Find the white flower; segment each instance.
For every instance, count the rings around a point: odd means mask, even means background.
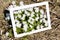
[[[35,20],[31,18],[27,21],[32,24],[33,24],[34,21]]]
[[[25,14],[28,16],[30,16],[30,13],[26,11],[25,10]]]
[[[41,9],[40,11],[43,16],[44,12],[44,11]]]
[[[21,25],[18,20],[15,20],[16,23],[17,21],[16,25],[17,27],[21,27]]]
[[[35,29],[32,29],[33,32]]]
[[[43,22],[45,22],[45,26],[48,26],[48,24],[46,20]]]
[[[14,11],[14,15],[15,14],[19,12]]]
[[[29,17],[29,20],[33,18],[31,17]]]
[[[27,22],[23,22],[24,26],[26,23]]]
[[[33,8],[29,8],[28,10],[32,12],[33,10]]]
[[[44,18],[42,19],[45,24],[46,22],[46,20]]]
[[[34,11],[32,9],[31,14],[33,13],[34,15]]]
[[[44,15],[44,18],[46,18],[46,15]]]
[[[38,25],[37,28],[38,29],[41,27]]]
[[[28,25],[26,24],[24,24],[24,30],[27,31],[27,29]]]
[[[43,18],[43,15],[40,15],[40,18]]]
[[[32,12],[31,15],[32,18],[34,16],[34,12]]]
[[[39,17],[38,14],[37,15],[36,13],[37,17]]]
[[[25,14],[29,14],[28,13],[25,9]]]
[[[21,18],[21,15],[18,15],[19,18]]]
[[[35,21],[36,19],[36,22],[39,18],[40,17],[36,17]]]
[[[16,26],[20,28],[22,24],[17,23]]]
[[[45,22],[45,26],[48,26],[47,22],[46,24]]]
[[[44,21],[42,20],[41,18],[40,22]]]
[[[21,10],[19,10],[18,13],[21,13]]]
[[[31,20],[28,20],[28,22],[31,22]]]
[[[30,13],[28,13],[27,16],[30,16]]]
[[[29,17],[29,20],[35,21],[34,20],[32,17]]]
[[[45,24],[45,26],[47,26],[47,22],[44,18],[43,21]]]
[[[15,22],[19,23],[18,19],[17,21],[16,19]]]
[[[21,19],[24,20],[26,15],[24,13],[23,16]]]
[[[22,0],[20,3],[20,6],[24,6],[24,2]]]
[[[32,25],[29,26],[32,28]]]
[[[37,7],[34,8],[36,13],[37,12],[39,11],[39,8]]]

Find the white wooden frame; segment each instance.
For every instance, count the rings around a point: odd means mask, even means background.
[[[21,37],[35,33],[43,31],[50,29],[51,29],[51,24],[50,20],[49,7],[48,1],[44,1],[46,2],[37,3],[28,5],[21,6],[17,7],[19,6],[12,8],[10,8],[10,14],[12,23],[14,35],[16,37]],[[31,7],[40,6],[44,6],[42,5],[46,5],[47,16],[48,20],[48,25],[50,25],[46,28],[44,28],[37,30],[36,30],[32,32],[25,33],[19,34],[17,34],[15,24],[13,13],[14,10],[18,10]]]

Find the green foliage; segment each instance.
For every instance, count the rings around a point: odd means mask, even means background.
[[[33,25],[33,29],[38,29],[36,28],[38,24],[38,21],[34,21]]]
[[[17,19],[19,22],[23,22],[22,21],[18,16]]]
[[[24,12],[26,11],[22,11],[22,14],[26,13]]]
[[[28,32],[32,31],[32,28],[28,26],[27,31]]]
[[[45,24],[42,20],[42,25],[45,26]]]
[[[25,21],[26,21],[30,18],[28,16],[25,16]]]
[[[12,27],[9,31],[9,33],[8,37],[13,37],[13,31]]]
[[[21,18],[25,12],[26,11],[19,10],[22,12],[17,14],[21,15]]]
[[[16,31],[18,35],[19,34],[25,32],[23,29],[23,28],[16,27]]]
[[[38,12],[39,18],[41,14],[41,13],[39,10]]]
[[[14,14],[14,16],[18,16],[18,14]]]
[[[41,18],[40,19],[41,12],[40,11],[36,12],[35,13],[35,9],[33,7],[34,16],[32,18],[36,19],[36,17],[40,17],[39,18],[36,22],[36,20],[34,20],[33,24],[29,23],[28,21],[30,16],[28,16],[26,15],[24,19],[25,20],[23,20],[17,16],[20,15],[22,18],[24,13],[25,15],[25,11],[21,10],[20,9],[21,13],[15,14],[13,15],[18,17],[16,19],[21,23],[23,23],[25,21],[26,22],[28,26],[27,31],[28,32],[32,31],[34,28],[36,30],[38,25],[42,25],[45,26],[45,23],[44,22],[40,22]],[[25,32],[23,28],[20,28],[16,27],[16,32],[19,34]],[[29,10],[25,10],[31,14],[32,12]],[[32,25],[32,28],[29,26]]]
[[[34,15],[35,16],[31,17],[35,19],[37,17],[35,13]]]
[[[27,13],[28,11],[31,15],[31,11],[27,10]]]
[[[35,9],[33,8],[34,13],[35,11]]]

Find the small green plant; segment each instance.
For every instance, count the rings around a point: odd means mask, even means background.
[[[28,25],[27,32],[29,32],[33,30],[30,26],[29,27]]]
[[[23,28],[16,27],[16,31],[18,35],[19,34],[25,32],[23,29]]]
[[[9,33],[8,37],[13,37],[13,31],[12,27],[9,31]]]
[[[19,12],[16,14],[13,15],[15,16],[17,21],[18,21],[23,24],[23,28],[16,27],[16,31],[17,33],[20,34],[20,33],[29,32],[33,30],[37,30],[38,28],[37,27],[39,25],[40,28],[42,24],[42,26],[46,27],[44,22],[41,22],[42,19],[44,18],[41,18],[41,15],[43,15],[41,14],[40,10],[36,11],[35,8],[33,8],[33,11],[30,11],[30,10],[23,10],[21,8],[20,13]],[[23,30],[25,24],[27,24],[28,27],[27,27],[27,31],[24,31],[24,29]],[[18,16],[19,14],[20,16]],[[17,22],[15,22],[17,24]],[[28,13],[28,14],[25,14]],[[31,24],[31,27],[30,27]],[[32,16],[31,15],[32,15]],[[17,17],[16,16],[17,16]],[[30,17],[31,16],[31,17]],[[45,19],[46,20],[46,19]]]

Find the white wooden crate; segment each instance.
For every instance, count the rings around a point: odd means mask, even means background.
[[[18,6],[8,9],[10,10],[10,14],[12,23],[14,34],[15,37],[21,37],[35,33],[43,31],[50,29],[51,29],[51,24],[50,19],[49,6],[48,2],[46,0],[45,2],[37,3],[28,5]],[[13,15],[15,11],[19,10],[23,9],[21,10],[26,10],[27,8],[31,8],[39,6],[43,6],[44,4],[46,6],[46,10],[47,14],[46,12],[47,16],[46,14],[48,21],[47,19],[48,27],[44,28],[41,28],[33,31],[21,33],[22,34],[17,34],[16,30],[16,26],[15,22],[14,15]],[[40,10],[40,12],[44,14],[43,10]]]

